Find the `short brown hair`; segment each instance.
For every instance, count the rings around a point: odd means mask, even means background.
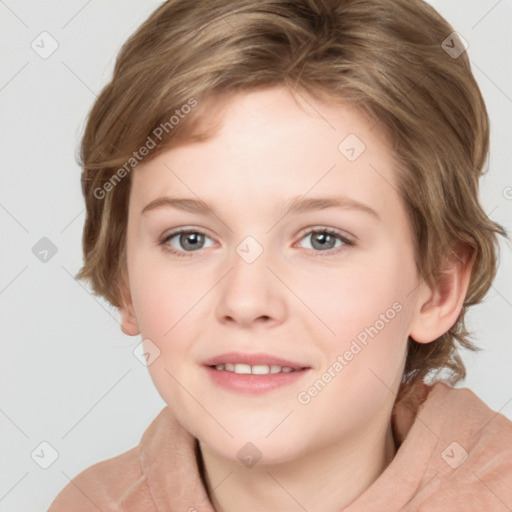
[[[153,143],[148,159],[183,140],[205,138],[209,135],[196,133],[200,120],[213,114],[205,108],[209,100],[239,92],[281,85],[320,99],[350,102],[374,118],[392,139],[400,192],[413,229],[416,261],[421,278],[432,284],[441,277],[445,258],[461,243],[470,248],[474,264],[468,292],[458,320],[450,330],[431,343],[419,344],[410,338],[403,383],[409,385],[424,379],[429,372],[449,369],[453,384],[466,375],[456,344],[475,351],[463,321],[467,308],[481,301],[495,277],[497,262],[497,233],[506,236],[505,230],[487,217],[478,200],[478,185],[489,151],[489,124],[486,108],[465,52],[457,56],[446,51],[443,41],[450,41],[449,47],[462,48],[452,27],[431,7],[421,0],[211,0],[205,1],[169,0],[157,9],[126,42],[119,53],[112,79],[100,94],[89,115],[81,146],[82,186],[87,212],[83,236],[84,264],[77,277],[89,280],[93,291],[118,308],[122,302],[122,284],[126,280],[126,235],[131,170],[139,161],[138,149]]]

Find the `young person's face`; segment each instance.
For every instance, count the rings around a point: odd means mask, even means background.
[[[148,367],[158,391],[184,427],[217,454],[234,460],[255,450],[245,444],[251,441],[264,456],[260,463],[286,461],[340,443],[380,436],[393,404],[404,368],[408,337],[419,311],[417,291],[420,283],[414,261],[413,242],[406,212],[398,194],[394,164],[388,140],[364,115],[348,106],[334,106],[309,99],[301,109],[283,87],[235,96],[228,105],[220,132],[209,140],[170,149],[134,170],[129,207],[127,254],[130,296],[135,317],[128,316],[131,306],[123,310],[123,331],[133,335],[139,331],[152,360],[157,346],[161,354]],[[246,375],[208,367],[218,355],[217,363],[256,363],[260,366],[291,365],[306,369],[266,375]],[[186,199],[182,202],[143,210],[151,203],[162,197]],[[311,200],[339,200],[341,205],[321,208]],[[286,211],[291,204],[312,206],[306,210]],[[174,235],[180,228],[193,234]]]

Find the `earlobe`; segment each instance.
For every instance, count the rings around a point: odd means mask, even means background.
[[[122,285],[121,302],[121,307],[120,305],[119,310],[121,317],[121,329],[123,333],[130,336],[134,336],[140,333],[133,306],[130,293],[127,286],[124,284]]]
[[[121,317],[121,329],[124,334],[131,336],[137,336],[140,332],[136,321],[135,316],[132,311],[129,311],[123,308],[124,309],[120,309]]]
[[[417,310],[410,329],[410,337],[419,343],[430,343],[448,331],[456,322],[462,309],[468,288],[474,260],[471,248],[467,245],[461,246],[446,259],[444,273],[435,285],[429,286],[424,282],[421,286],[418,295]]]

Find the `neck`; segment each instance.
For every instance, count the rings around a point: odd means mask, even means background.
[[[376,480],[395,456],[396,448],[392,432],[391,423],[379,433],[363,431],[358,434],[357,439],[342,439],[321,449],[284,463],[259,465],[248,468],[237,462],[220,457],[206,446],[200,443],[204,466],[205,482],[210,499],[217,512],[233,512],[242,510],[249,512],[276,510],[288,512],[338,512],[349,504]]]

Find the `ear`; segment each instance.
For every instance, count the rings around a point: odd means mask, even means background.
[[[122,279],[121,290],[121,303],[119,310],[121,317],[121,329],[124,334],[131,336],[138,335],[140,332],[136,318],[128,285],[126,279]]]
[[[443,274],[435,285],[429,286],[423,281],[418,294],[417,309],[410,328],[410,337],[419,343],[430,343],[448,331],[457,321],[464,302],[469,284],[474,261],[474,252],[468,244],[461,244],[446,258]]]

